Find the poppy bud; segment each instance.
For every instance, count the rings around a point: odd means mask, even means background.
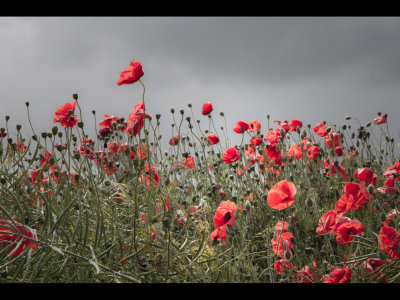
[[[19,130],[23,127],[19,124],[17,124],[16,127],[17,131],[21,131]]]
[[[173,114],[175,110],[173,109],[175,108],[171,108],[170,111],[172,114]]]
[[[350,120],[351,118],[351,117],[347,115],[345,118],[345,120]]]
[[[180,110],[180,114],[184,115],[182,114],[184,114],[184,110]]]
[[[63,134],[62,132],[58,132],[58,137],[61,138],[62,138]]]
[[[161,114],[156,114],[156,120],[159,120],[161,116]]]
[[[111,181],[107,179],[107,180],[104,181],[104,185],[106,186],[110,186],[111,185]]]
[[[10,118],[10,116],[6,115],[8,116],[5,116],[6,121],[8,121]]]
[[[380,218],[382,222],[385,222],[386,220],[386,215],[383,211],[380,215]]]
[[[191,118],[189,116],[185,118],[187,119],[186,120],[190,123]]]
[[[300,127],[298,125],[296,128],[296,132],[300,135],[301,131]]]
[[[368,187],[368,191],[371,195],[372,194],[374,190],[374,186],[371,184],[369,184]]]
[[[78,99],[78,94],[73,94],[73,99],[77,101]]]
[[[224,116],[224,113],[222,112],[220,112],[220,116]]]
[[[308,248],[305,248],[305,253],[309,255],[312,255],[314,253],[314,249],[310,247],[306,247]]]
[[[292,256],[291,252],[288,250],[287,249],[284,253],[284,257],[288,260],[290,260],[290,259]]]
[[[251,204],[249,200],[246,201],[244,207],[245,205],[245,210],[250,211],[251,209]]]
[[[330,128],[332,127],[327,127],[325,130],[325,134],[329,133],[332,129]]]
[[[366,128],[370,127],[371,123],[372,122],[368,122],[365,126]]]
[[[167,218],[164,218],[162,222],[165,227],[168,228],[170,227],[170,219],[166,217]]]
[[[47,138],[47,132],[42,132],[41,135],[42,138],[45,139]]]
[[[348,125],[344,124],[342,126],[342,130],[346,130],[347,126]]]
[[[309,197],[308,197],[305,202],[306,206],[310,208],[314,206],[314,201]]]

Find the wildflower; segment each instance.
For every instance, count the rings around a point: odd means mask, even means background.
[[[260,130],[261,128],[261,123],[256,120],[251,120],[247,123],[249,127],[248,131],[251,132],[255,132]]]
[[[297,127],[302,128],[302,121],[298,120],[292,120],[288,123],[289,125],[289,131],[296,131],[297,129]]]
[[[131,84],[137,82],[144,74],[143,69],[142,71],[142,66],[141,62],[132,60],[126,70],[120,73],[120,77],[117,83],[118,86],[125,84]]]
[[[370,168],[364,167],[366,168],[359,168],[354,172],[353,177],[360,181],[361,182],[372,184],[373,184],[374,180],[373,176],[374,176],[373,172]],[[376,174],[375,176],[375,184],[376,182]]]
[[[250,141],[250,143],[254,146],[258,146],[262,144],[262,138],[258,136],[253,136]]]
[[[317,281],[317,277],[319,277],[319,276],[316,270],[317,270],[317,265],[315,261],[314,261],[311,266],[307,265],[303,267],[299,272],[298,270],[298,275],[294,277],[296,279],[303,283],[313,283]]]
[[[204,104],[202,110],[202,114],[205,115],[209,115],[213,110],[213,108],[211,102],[208,102]]]
[[[365,226],[359,221],[355,218],[353,218],[353,220],[341,223],[342,222],[337,222],[334,227],[333,230],[334,235],[336,235],[336,241],[340,244],[344,246],[350,245],[350,243],[353,239],[354,238],[350,235],[364,234],[362,232]]]
[[[266,134],[265,139],[265,140],[269,142],[270,144],[270,145],[274,146],[278,143],[281,138],[281,136],[279,132],[275,132],[271,130]]]
[[[112,123],[113,122],[115,121],[117,124],[121,123],[121,118],[113,116],[109,116],[108,114],[105,114],[103,115],[104,119],[105,120],[99,121],[99,126],[102,127],[107,128],[111,130],[113,130]]]
[[[369,203],[373,199],[370,195],[367,188],[362,184],[353,183],[351,182],[346,182],[344,189],[345,193],[341,196],[337,202],[336,202],[334,210],[339,213],[345,214],[348,210],[361,210],[365,202]]]
[[[386,123],[386,121],[387,121],[385,116],[379,116],[373,120],[373,124],[378,125]]]
[[[307,157],[311,159],[313,159],[317,158],[320,152],[320,149],[316,146],[312,146],[307,149]]]
[[[328,133],[326,132],[327,126],[322,122],[321,122],[317,124],[313,127],[313,131],[319,136],[323,137],[327,135]]]
[[[294,196],[297,192],[296,188],[294,184],[285,180],[281,180],[283,181],[280,181],[271,188],[269,192],[267,197],[267,201],[270,207],[271,207],[278,210],[284,209],[291,206],[294,202]]]
[[[210,237],[212,241],[217,240],[222,240],[222,241],[225,246],[227,245],[225,241],[227,237],[226,227],[217,227],[210,235]]]
[[[143,169],[141,173],[145,175],[139,178],[139,180],[140,182],[145,183],[150,187],[150,185],[157,186],[158,186],[159,182],[159,176],[158,174],[155,166],[151,166],[151,172],[150,170],[150,166],[147,162],[145,165],[144,171]],[[152,176],[152,181],[150,181],[150,172]]]
[[[59,107],[56,111],[53,120],[54,123],[60,122],[62,127],[65,128],[74,127],[78,122],[77,116],[73,114],[75,110],[76,105],[76,101],[71,101],[73,102],[69,102],[64,105]],[[72,110],[72,114],[68,112]]]
[[[180,167],[184,167],[190,169],[195,169],[195,162],[193,156],[189,155],[191,156],[186,157],[188,158],[183,158],[180,165],[182,166]]]
[[[113,141],[109,142],[107,146],[108,150],[112,153],[116,153],[118,152],[120,148],[120,144],[116,141]]]
[[[0,220],[0,245],[4,246],[3,243],[14,243],[15,245],[10,249],[8,253],[12,253],[13,257],[17,257],[22,253],[25,248],[30,248],[33,252],[39,245],[39,243],[36,235],[33,230],[30,229],[17,222],[13,223],[12,221],[8,220]]]
[[[174,146],[178,144],[180,139],[179,135],[177,136],[176,136],[170,139],[169,144],[172,146]]]
[[[347,268],[342,269],[338,268],[332,268],[333,270],[332,272],[326,275],[322,278],[322,282],[325,283],[346,283],[350,280],[352,272],[351,273],[351,269]]]
[[[293,234],[289,232],[283,232],[271,240],[272,248],[273,252],[282,258],[285,251],[290,251],[293,246],[292,242],[290,240],[293,236]]]
[[[400,239],[400,232],[391,227],[384,225],[381,229],[378,236],[378,240],[381,251],[382,250],[390,257],[394,259],[399,259],[398,252],[399,245]]]
[[[301,159],[303,154],[302,151],[301,147],[295,144],[293,144],[287,151],[288,158],[289,157],[294,157],[298,160]]]
[[[318,226],[316,230],[317,234],[322,235],[324,235],[332,231],[333,228],[336,222],[336,219],[337,213],[333,210],[329,211],[328,211],[319,219],[318,224]]]
[[[137,154],[140,159],[145,159],[147,155],[152,155],[152,151],[144,144],[142,144],[144,143],[140,144],[137,150]]]
[[[235,221],[236,217],[234,214],[236,212],[237,208],[235,203],[230,201],[231,200],[225,200],[227,201],[222,201],[219,205],[215,213],[214,218],[214,228],[223,227],[227,225],[231,228],[233,225]]]
[[[144,106],[143,102],[139,102],[141,103],[136,104],[133,110],[130,114],[127,122],[127,126],[124,132],[128,132],[130,134],[134,136],[136,136],[139,131],[143,128],[144,124],[144,119],[150,117],[149,115],[144,113]]]
[[[208,140],[211,146],[212,145],[217,144],[219,141],[219,137],[217,135],[213,134],[209,134],[207,137]]]
[[[295,269],[295,267],[286,259],[279,259],[281,260],[275,261],[274,266],[274,268],[276,272],[276,274],[281,274],[283,271],[288,270]]]
[[[244,122],[243,120],[239,120],[236,124],[233,129],[233,131],[239,134],[241,134],[248,130],[249,128],[249,127],[248,123]]]
[[[227,164],[229,164],[236,161],[240,159],[240,155],[236,148],[234,147],[230,147],[223,153],[222,160]]]

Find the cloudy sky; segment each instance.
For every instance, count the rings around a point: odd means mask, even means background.
[[[204,128],[208,119],[200,114],[202,104],[211,100],[214,107],[214,117],[217,123],[221,121],[220,110],[225,113],[228,128],[235,142],[237,138],[232,129],[238,120],[258,119],[262,124],[262,131],[266,132],[266,115],[271,114],[271,120],[299,119],[313,125],[324,120],[340,125],[346,115],[356,116],[363,124],[375,118],[378,111],[389,114],[389,125],[396,132],[400,125],[400,18],[394,17],[46,17],[0,17],[0,128],[5,126],[4,116],[11,115],[10,128],[15,132],[15,124],[22,124],[24,132],[31,134],[26,121],[26,101],[30,102],[31,120],[37,132],[48,131],[53,125],[53,116],[57,107],[72,100],[72,93],[78,93],[86,129],[93,128],[91,111],[95,109],[99,120],[104,113],[126,118],[140,98],[142,90],[140,84],[116,86],[119,76],[132,59],[142,61],[144,74],[142,80],[146,87],[146,103],[149,114],[162,113],[163,141],[170,138],[171,108],[188,110],[187,103],[191,103]],[[396,145],[400,138],[396,135]]]

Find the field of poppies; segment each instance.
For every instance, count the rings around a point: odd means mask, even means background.
[[[302,120],[276,121],[267,116],[267,128],[263,128],[258,120],[242,121],[215,129],[214,118],[226,119],[223,113],[216,114],[210,101],[205,103],[200,111],[188,104],[189,114],[171,109],[172,123],[168,148],[162,147],[160,131],[160,115],[150,116],[145,109],[152,101],[145,101],[142,64],[134,60],[120,75],[117,85],[143,85],[142,99],[128,116],[115,117],[105,114],[99,121],[94,110],[97,138],[86,135],[77,93],[69,103],[60,103],[48,132],[36,133],[33,126],[23,134],[21,126],[8,130],[8,115],[0,134],[0,282],[51,283],[354,283],[400,283],[399,245],[400,239],[399,181],[400,165],[398,137],[391,137],[388,125],[388,115],[379,113],[366,124],[361,124],[354,116],[346,116],[342,126],[323,121],[315,125],[305,125]],[[241,135],[242,144],[231,146],[228,135]],[[26,106],[29,123],[29,102]],[[200,123],[208,123],[205,130]]]

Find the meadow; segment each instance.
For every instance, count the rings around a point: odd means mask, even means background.
[[[312,125],[302,120],[278,121],[267,116],[267,128],[263,128],[258,120],[240,121],[216,129],[214,123],[215,118],[225,118],[224,113],[215,112],[211,102],[204,103],[201,111],[194,109],[189,102],[185,108],[176,111],[171,107],[171,134],[168,147],[163,147],[160,133],[161,115],[150,116],[145,110],[152,102],[145,100],[145,87],[141,79],[144,74],[141,62],[133,61],[120,75],[117,85],[143,85],[142,101],[137,103],[127,118],[107,115],[99,116],[93,111],[97,136],[92,138],[85,133],[87,124],[93,124],[92,120],[83,122],[78,94],[73,94],[70,102],[59,104],[48,132],[37,133],[32,125],[26,129],[16,125],[16,136],[11,136],[7,116],[0,131],[0,282],[5,283],[366,283],[400,283],[399,247],[400,237],[399,185],[400,161],[398,154],[399,138],[390,136],[388,114],[379,112],[366,124],[361,124],[355,116],[344,116],[344,124],[338,125],[325,121]],[[231,146],[229,138],[232,134],[241,136],[241,144]],[[26,101],[27,117],[30,124],[29,105]]]

